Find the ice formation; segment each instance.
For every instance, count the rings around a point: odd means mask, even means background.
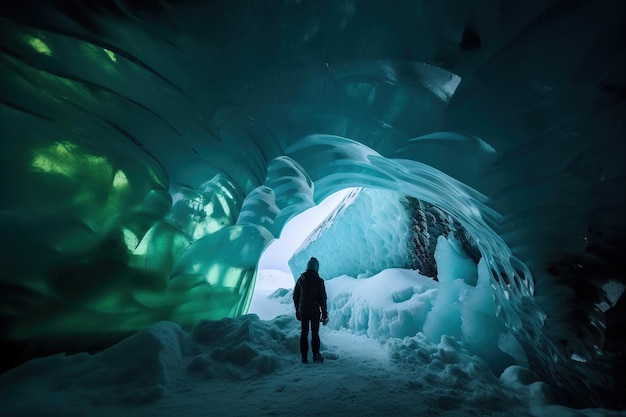
[[[409,213],[400,204],[405,197],[395,191],[381,190],[366,190],[354,189],[343,200],[337,210],[329,215],[307,238],[289,261],[290,268],[296,278],[304,270],[310,257],[315,256],[320,262],[320,273],[327,278],[345,275],[368,277],[388,268],[409,268],[410,251],[408,243],[412,235]]]
[[[321,273],[327,277],[346,275],[361,277],[368,277],[390,268],[417,269],[421,274],[437,279],[437,265],[434,256],[438,238],[452,234],[460,236],[462,251],[470,255],[473,261],[478,262],[480,254],[468,233],[454,218],[437,207],[396,191],[373,189],[353,188],[332,212],[308,235],[289,260],[289,266],[295,278],[304,270],[310,257],[315,256],[321,261]]]
[[[259,256],[288,220],[338,190],[353,186],[395,191],[440,208],[464,228],[481,253],[476,290],[490,288],[497,317],[522,346],[531,368],[556,387],[566,401],[598,404],[619,402],[612,387],[623,386],[623,376],[614,362],[623,363],[623,298],[605,293],[611,282],[624,283],[624,123],[624,2],[541,1],[468,3],[464,1],[383,3],[363,1],[328,2],[284,1],[150,3],[130,1],[92,3],[33,0],[4,6],[0,16],[0,134],[2,309],[2,340],[18,362],[25,342],[45,350],[110,343],[160,320],[171,320],[189,328],[200,320],[244,314],[250,301]],[[486,292],[476,292],[475,306],[488,306]]]
[[[435,255],[439,268],[438,283],[416,271],[404,269],[386,269],[368,278],[356,278],[344,275],[328,280],[326,285],[329,296],[330,326],[339,329],[344,328],[376,339],[405,338],[421,333],[432,343],[440,343],[443,337],[452,337],[463,344],[468,351],[480,357],[489,364],[496,376],[513,364],[528,364],[522,348],[496,314],[492,290],[489,284],[490,275],[485,263],[481,261],[477,266],[467,255],[454,235],[439,237]],[[388,285],[393,276],[393,286]]]

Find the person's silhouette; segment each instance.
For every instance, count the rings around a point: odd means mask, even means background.
[[[311,345],[314,362],[323,362],[323,358],[320,352],[320,347],[321,343],[319,335],[320,319],[325,325],[328,321],[327,298],[324,281],[319,275],[319,263],[316,258],[311,257],[307,265],[307,270],[301,275],[296,283],[294,290],[293,297],[296,313],[296,317],[301,323],[300,350],[302,357],[302,363],[308,363],[308,339],[309,327],[311,330]]]

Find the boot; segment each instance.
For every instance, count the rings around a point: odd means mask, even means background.
[[[313,360],[314,362],[318,362],[320,363],[324,361],[324,360],[323,356],[319,353],[317,353],[313,355]]]

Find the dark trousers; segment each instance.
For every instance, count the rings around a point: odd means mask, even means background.
[[[303,313],[301,316],[301,325],[300,350],[302,355],[306,356],[308,352],[308,340],[309,326],[312,334],[311,343],[312,351],[314,355],[320,353],[320,344],[321,344],[319,336],[320,320],[319,314],[311,314]]]

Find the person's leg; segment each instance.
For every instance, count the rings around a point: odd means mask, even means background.
[[[301,315],[301,326],[300,347],[300,351],[302,356],[303,362],[307,358],[308,352],[308,337],[310,318],[305,315]]]
[[[319,355],[320,351],[321,342],[319,336],[320,322],[319,318],[312,318],[311,323],[311,329],[312,335],[311,342],[313,355]]]

